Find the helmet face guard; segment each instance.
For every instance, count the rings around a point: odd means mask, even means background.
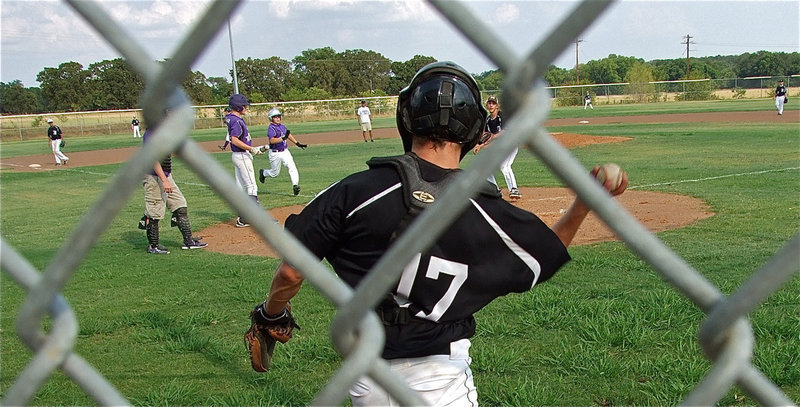
[[[479,89],[473,77],[457,64],[450,62],[436,62],[423,67],[414,77],[408,87],[402,90],[399,95],[396,115],[397,125],[406,152],[410,151],[414,135],[435,141],[445,141],[462,145],[461,155],[462,159],[477,143],[484,127],[487,113],[481,102]]]

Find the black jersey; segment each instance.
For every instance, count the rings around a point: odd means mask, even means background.
[[[775,91],[775,95],[778,96],[785,96],[787,91],[785,86],[783,85],[778,85]]]
[[[495,134],[499,133],[502,129],[502,123],[501,112],[498,112],[497,117],[493,118],[489,115],[486,122],[485,131],[490,133]]]
[[[496,298],[512,292],[524,292],[551,277],[570,257],[556,234],[536,216],[510,204],[500,197],[481,194],[471,199],[469,205],[433,246],[417,256],[406,268],[392,293],[400,307],[408,307],[413,315],[406,324],[386,324],[386,341],[383,358],[417,357],[435,354],[449,354],[449,342],[471,337],[475,331],[474,313]],[[404,201],[401,177],[396,169],[388,167],[376,167],[350,176],[333,185],[313,199],[299,215],[291,215],[286,222],[286,229],[292,233],[318,257],[327,259],[341,279],[354,288],[390,247],[393,233],[409,211]],[[443,169],[410,153],[419,164],[421,178],[429,182],[436,182],[454,170]]]
[[[47,132],[49,139],[53,140],[57,140],[62,138],[62,132],[60,128],[56,125],[50,125]]]

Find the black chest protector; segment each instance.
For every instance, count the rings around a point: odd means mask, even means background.
[[[434,181],[428,181],[423,178],[418,155],[412,153],[408,153],[403,155],[387,157],[375,157],[366,162],[370,168],[383,167],[390,167],[396,170],[402,180],[402,194],[405,205],[409,210],[394,233],[393,239],[397,237],[424,209],[433,205],[436,200],[461,172],[460,170],[445,171],[442,177]],[[485,181],[478,194],[501,199],[501,193],[494,185]]]

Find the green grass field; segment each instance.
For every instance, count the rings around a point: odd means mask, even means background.
[[[278,260],[264,257],[226,255],[203,250],[181,251],[179,231],[162,225],[162,243],[173,251],[169,256],[147,255],[145,233],[135,227],[142,212],[142,190],[137,190],[65,287],[64,296],[78,318],[80,330],[75,350],[105,376],[134,405],[307,405],[342,362],[330,343],[328,331],[334,308],[307,284],[292,304],[301,329],[287,345],[278,347],[272,369],[267,375],[252,372],[242,341],[250,309],[264,298]],[[480,402],[484,405],[674,405],[684,398],[712,367],[697,344],[697,330],[705,315],[620,242],[610,242],[570,248],[574,260],[546,283],[525,294],[502,297],[476,315],[478,326],[471,353]],[[548,130],[631,137],[629,142],[581,147],[572,151],[587,167],[612,160],[628,171],[632,188],[690,195],[706,201],[716,215],[685,228],[658,233],[658,237],[727,295],[732,293],[796,233],[800,222],[800,131],[797,124],[676,123],[561,127]],[[30,173],[0,173],[0,235],[39,269],[44,269],[121,164]],[[754,364],[795,402],[800,398],[800,278],[794,277],[750,316],[755,336]],[[293,149],[305,196],[292,196],[287,172],[258,192],[263,206],[270,208],[307,202],[311,195],[347,174],[364,169],[369,157],[400,153],[401,147],[397,139]],[[0,397],[8,389],[33,356],[15,334],[15,321],[26,292],[2,273],[0,329]],[[234,212],[178,159],[174,175],[189,203],[189,212],[194,230],[234,218]],[[91,405],[96,403],[63,373],[55,373],[32,401],[32,405]],[[520,186],[562,186],[536,158],[522,150],[513,165]],[[720,401],[720,405],[754,405],[741,389],[734,388]],[[28,142],[2,143],[2,157],[28,154]],[[624,105],[617,114],[654,114],[653,106]],[[126,142],[122,134],[84,145],[106,148]],[[335,122],[328,127],[317,122],[297,133],[338,129],[349,124]],[[699,104],[670,106],[668,112],[698,111]],[[192,135],[199,141],[219,138],[218,133],[205,131]],[[232,167],[226,153],[212,155],[226,168]],[[715,103],[716,108],[749,110],[736,104]],[[553,117],[569,117],[569,110],[555,109]]]

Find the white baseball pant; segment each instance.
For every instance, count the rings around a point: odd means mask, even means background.
[[[505,179],[507,187],[510,190],[518,187],[514,173],[511,167],[518,153],[518,148],[515,148],[512,152],[501,164],[500,169]],[[497,186],[497,183],[494,174],[493,174],[488,177],[488,181],[492,183]]]
[[[67,156],[60,151],[60,144],[62,140],[63,139],[57,139],[55,140],[51,140],[50,142],[51,148],[55,157],[56,163],[61,165],[63,159],[63,161],[68,161],[69,159]]]
[[[785,96],[776,96],[775,101],[776,106],[778,110],[778,114],[782,115],[784,108],[784,104]]]
[[[253,157],[250,152],[232,152],[232,161],[234,165],[236,184],[246,192],[249,196],[257,196],[258,189],[257,187],[253,165]]]
[[[281,165],[287,167],[292,185],[299,185],[299,174],[292,156],[288,149],[278,152],[270,150],[268,155],[271,168],[264,170],[264,175],[274,178],[280,175]]]
[[[471,359],[468,351],[471,344],[467,338],[451,343],[451,355],[433,355],[424,357],[387,360],[391,370],[403,378],[410,388],[418,393],[430,406],[478,406],[477,392],[470,367]],[[367,377],[362,377],[351,387],[349,393],[353,406],[395,406],[400,404],[386,393],[373,381]]]

